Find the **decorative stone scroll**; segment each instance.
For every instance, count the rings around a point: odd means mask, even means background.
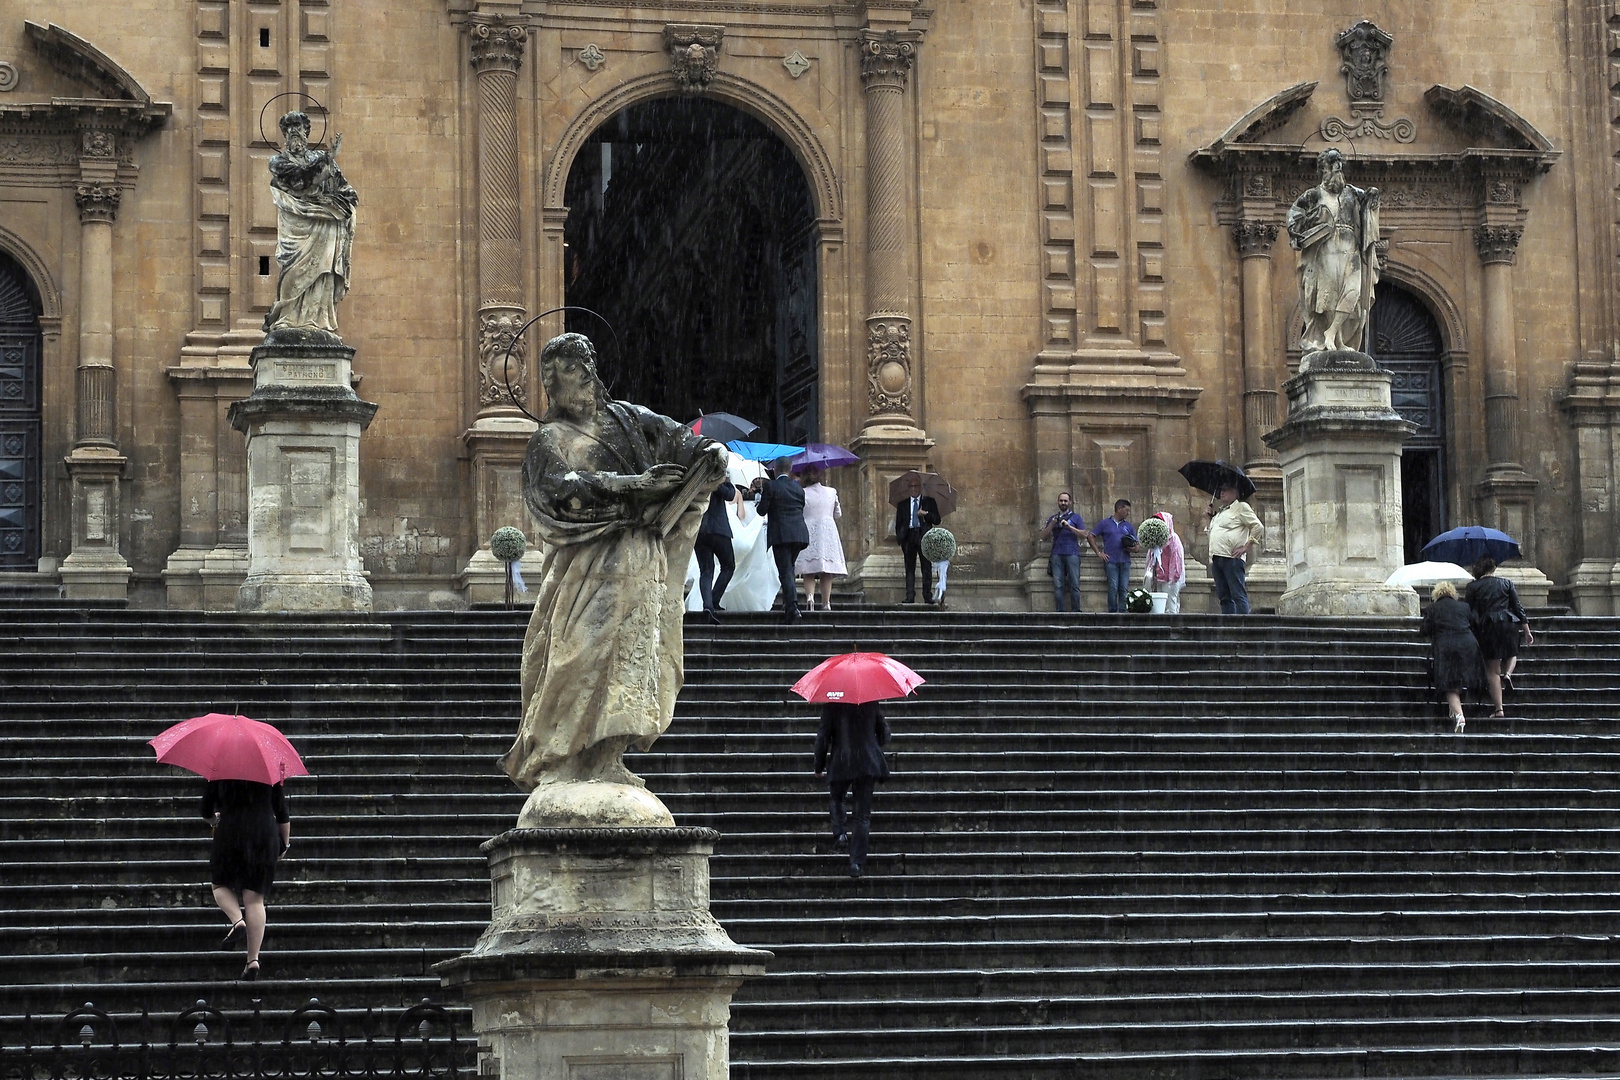
[[[523,309],[487,309],[479,312],[480,406],[510,406],[527,401],[526,341],[516,334],[526,320]]]
[[[909,318],[870,318],[868,322],[868,382],[869,412],[874,415],[900,413],[909,415],[911,407],[911,341]]]
[[[718,72],[719,48],[724,35],[724,27],[713,25],[685,24],[667,24],[664,31],[665,46],[671,60],[672,72],[683,90],[698,92],[704,91]]]
[[[1322,140],[1333,142],[1366,137],[1392,141],[1405,144],[1414,142],[1417,134],[1416,123],[1403,116],[1388,124],[1369,115],[1348,121],[1336,116],[1329,116],[1322,121],[1319,130]]]

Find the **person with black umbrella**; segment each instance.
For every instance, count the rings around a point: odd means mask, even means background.
[[[1248,615],[1250,608],[1246,585],[1246,555],[1259,544],[1264,532],[1264,525],[1248,504],[1240,500],[1236,480],[1224,481],[1204,513],[1208,521],[1210,567],[1222,614]]]

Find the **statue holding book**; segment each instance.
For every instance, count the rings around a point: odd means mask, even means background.
[[[585,336],[571,333],[552,338],[541,351],[540,366],[549,406],[526,450],[522,485],[545,551],[535,605],[524,643],[521,678],[523,714],[518,736],[502,763],[510,778],[532,793],[519,821],[520,827],[666,826],[674,824],[667,810],[622,763],[628,747],[646,748],[668,727],[683,678],[683,577],[709,493],[726,475],[726,450],[671,419],[629,402],[611,400],[595,369],[596,350]]]

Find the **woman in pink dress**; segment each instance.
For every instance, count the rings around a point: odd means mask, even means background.
[[[818,578],[822,610],[830,610],[830,600],[834,578],[848,573],[836,521],[843,516],[836,489],[821,484],[822,470],[812,464],[796,471],[804,488],[805,504],[804,515],[809,534],[809,542],[796,559],[795,572],[804,577],[808,610],[816,610],[815,598]]]

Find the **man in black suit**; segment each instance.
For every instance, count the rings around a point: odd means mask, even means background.
[[[888,767],[881,748],[889,740],[890,730],[877,702],[856,705],[830,703],[824,707],[814,749],[814,771],[818,779],[825,774],[829,782],[830,808],[835,850],[848,850],[850,857],[848,872],[852,878],[863,876],[869,836],[872,798],[876,782],[888,776]],[[852,820],[847,829],[843,798],[853,790]]]
[[[895,535],[905,558],[905,604],[915,603],[915,581],[918,562],[922,562],[926,603],[933,603],[933,592],[930,582],[932,565],[922,559],[921,546],[923,535],[942,520],[936,500],[929,495],[906,497],[896,504]]]
[[[759,488],[757,512],[767,519],[767,543],[774,557],[779,574],[785,622],[793,622],[801,617],[794,566],[797,556],[809,542],[809,535],[804,516],[805,500],[803,489],[791,476],[789,460],[784,458],[776,462],[776,476]]]

